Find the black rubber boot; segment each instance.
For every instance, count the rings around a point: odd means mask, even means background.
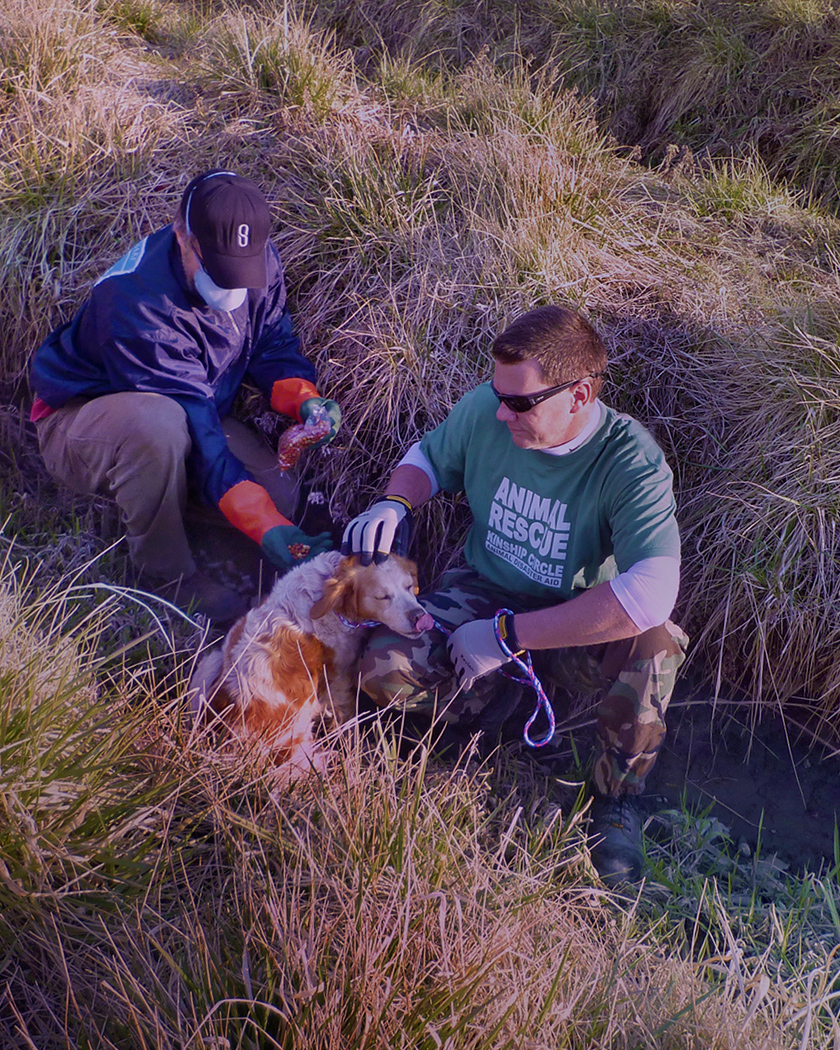
[[[589,844],[592,861],[602,880],[610,886],[636,882],[640,879],[643,865],[642,835],[642,814],[639,806],[632,796],[613,797],[597,795],[593,801],[589,831]]]

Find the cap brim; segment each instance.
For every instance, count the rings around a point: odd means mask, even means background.
[[[212,279],[220,288],[265,288],[267,284],[266,252],[264,248],[260,255],[231,257],[202,251],[202,260],[205,268]]]

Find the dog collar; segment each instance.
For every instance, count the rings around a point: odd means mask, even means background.
[[[367,620],[359,622],[355,622],[350,620],[340,613],[337,613],[338,618],[344,626],[350,629],[354,629],[381,626],[380,621],[371,620]]]

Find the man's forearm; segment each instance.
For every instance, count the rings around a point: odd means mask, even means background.
[[[415,509],[430,498],[432,487],[429,478],[423,470],[410,464],[403,464],[396,467],[392,474],[384,495],[398,495],[404,497]]]
[[[523,648],[532,650],[591,645],[637,636],[641,631],[622,607],[609,584],[604,582],[564,603],[542,610],[516,614],[514,620],[517,641]]]

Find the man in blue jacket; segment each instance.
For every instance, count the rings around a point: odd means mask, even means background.
[[[144,584],[220,621],[239,613],[242,598],[198,572],[185,532],[183,515],[190,486],[256,543],[276,568],[287,569],[302,549],[309,558],[332,546],[328,534],[309,537],[291,522],[297,490],[258,436],[228,415],[245,376],[262,390],[273,410],[304,422],[316,408],[324,408],[332,427],[324,442],[334,439],[341,417],[338,405],[319,396],[313,365],[302,355],[289,312],[281,259],[269,239],[270,215],[264,196],[252,181],[229,171],[216,170],[200,174],[186,186],[175,222],[141,240],[94,284],[89,297],[73,319],[52,332],[35,354],[31,380],[37,396],[32,409],[44,461],[53,477],[77,491],[111,493],[122,512],[131,560]]]

